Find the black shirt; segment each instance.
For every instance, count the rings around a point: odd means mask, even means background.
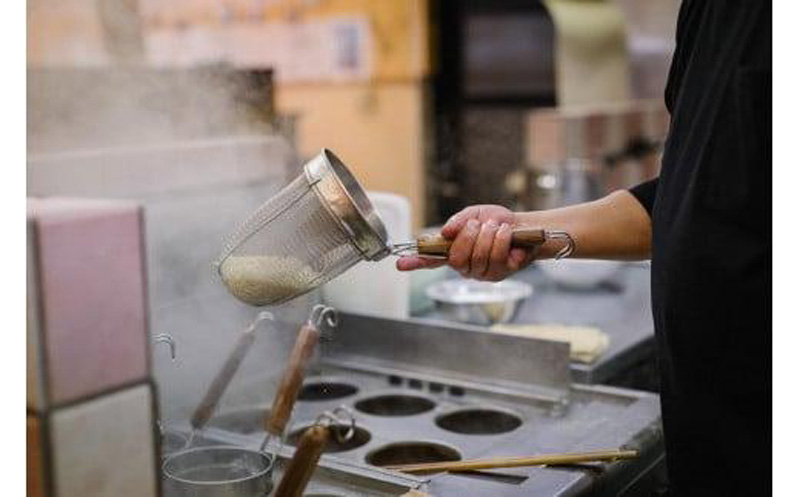
[[[676,47],[664,97],[672,118],[659,178],[630,190],[651,214],[653,239],[652,262],[652,299],[662,391],[662,406],[671,496],[759,496],[771,493],[771,274],[771,3],[757,0],[683,0],[678,21]]]

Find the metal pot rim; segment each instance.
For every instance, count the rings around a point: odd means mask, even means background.
[[[524,299],[532,295],[534,289],[531,285],[524,282],[513,280],[506,280],[498,282],[489,282],[455,279],[450,279],[437,282],[431,285],[426,289],[426,293],[429,298],[435,301],[449,304],[466,305],[475,305],[508,303]],[[484,292],[488,298],[482,300],[469,293],[474,290],[482,287],[490,292]],[[491,290],[496,292],[490,296]]]
[[[329,149],[323,148],[320,153],[305,165],[304,172],[311,188],[326,209],[346,233],[350,241],[363,257],[369,260],[379,260],[391,253],[390,242],[386,228],[363,188],[342,161]]]
[[[217,446],[208,446],[196,447],[182,450],[171,454],[165,458],[162,464],[162,473],[169,479],[183,484],[206,487],[207,486],[216,486],[224,484],[232,484],[245,482],[265,477],[270,477],[275,463],[275,457],[266,453],[256,450],[240,447],[224,445]],[[203,451],[211,451],[214,450],[219,450],[243,452],[259,455],[267,460],[268,464],[266,468],[246,477],[241,478],[213,481],[201,481],[186,479],[175,475],[168,470],[168,465],[176,459],[187,454]]]

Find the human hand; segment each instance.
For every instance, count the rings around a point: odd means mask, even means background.
[[[478,280],[499,281],[529,264],[536,253],[519,248],[511,248],[512,229],[516,223],[516,217],[513,212],[501,206],[493,205],[476,205],[468,207],[451,217],[442,229],[442,234],[445,238],[453,241],[447,261],[414,256],[401,257],[396,263],[398,270],[405,271],[437,267],[448,264],[464,276]]]

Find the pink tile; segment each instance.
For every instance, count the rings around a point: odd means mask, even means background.
[[[29,216],[34,218],[37,250],[39,287],[37,297],[41,320],[39,327],[46,363],[46,384],[49,403],[61,404],[144,379],[148,372],[143,251],[141,211],[135,204],[127,202],[70,199],[29,200]]]

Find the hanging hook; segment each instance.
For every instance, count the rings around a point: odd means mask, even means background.
[[[353,411],[346,406],[342,405],[330,411],[326,411],[319,415],[315,422],[319,425],[336,428],[347,426],[347,430],[343,433],[340,429],[332,429],[334,435],[340,443],[344,443],[350,440],[355,435],[356,421]]]
[[[274,317],[272,313],[268,311],[260,311],[256,317],[245,331],[245,333],[250,333],[254,332],[256,328],[261,321],[267,320],[274,321]]]
[[[576,245],[574,240],[568,232],[559,230],[555,230],[553,231],[546,231],[546,238],[551,239],[559,239],[567,241],[567,245],[561,249],[555,254],[554,259],[559,260],[570,256],[574,253]]]
[[[174,361],[176,357],[176,345],[174,340],[172,336],[166,333],[162,333],[154,336],[153,341],[155,343],[165,343],[169,346],[171,359]]]
[[[312,309],[308,322],[312,325],[318,327],[324,322],[330,327],[336,327],[338,323],[338,316],[335,309],[329,306],[322,304],[317,304]]]

